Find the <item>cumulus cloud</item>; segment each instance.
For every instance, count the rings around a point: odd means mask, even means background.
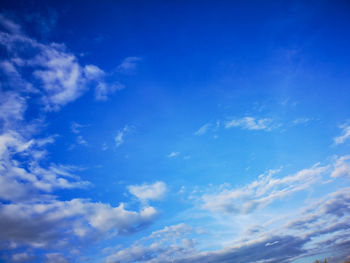
[[[267,173],[260,176],[259,179],[241,188],[231,189],[225,189],[213,194],[205,194],[201,197],[203,202],[203,208],[216,212],[233,213],[249,213],[258,208],[264,207],[275,201],[290,195],[298,191],[301,191],[306,189],[319,178],[319,176],[325,172],[328,168],[327,166],[320,166],[317,164],[308,169],[304,169],[294,174],[279,178],[272,177],[279,170],[272,170]]]
[[[44,137],[40,135],[41,128],[47,123],[31,114],[28,118],[27,109],[33,106],[33,97],[40,100],[46,111],[56,111],[81,96],[89,87],[90,83],[105,83],[106,72],[94,65],[82,66],[75,55],[68,51],[64,44],[44,44],[23,34],[19,26],[0,14],[0,45],[8,57],[0,62],[0,70],[2,74],[2,86],[4,91],[0,91],[0,248],[1,260],[17,262],[32,260],[30,253],[22,252],[28,249],[39,257],[39,262],[68,262],[69,258],[56,252],[63,251],[72,245],[93,241],[102,237],[131,234],[142,229],[154,221],[158,213],[155,208],[144,203],[140,209],[128,209],[124,203],[114,206],[104,203],[78,198],[60,200],[55,191],[89,187],[91,183],[82,179],[77,175],[81,169],[74,166],[57,164],[48,161],[48,145],[55,142],[55,135]],[[72,132],[79,134],[82,125],[73,122]],[[84,138],[78,135],[77,143],[86,144]],[[101,93],[105,97],[113,91],[109,90]],[[42,249],[40,253],[36,254],[36,249]],[[128,130],[127,126],[123,128],[124,133]],[[41,111],[41,115],[45,116],[45,111]],[[3,251],[9,252],[3,257]],[[123,143],[123,134],[120,139]]]
[[[257,119],[255,117],[251,117],[247,116],[249,117],[244,117],[240,119],[234,119],[226,122],[225,124],[225,128],[240,127],[244,129],[253,130],[263,130],[267,131],[271,130],[274,126],[273,124],[273,120],[269,118]]]
[[[132,185],[128,186],[128,188],[129,192],[143,202],[147,202],[149,200],[158,200],[162,198],[163,198],[167,188],[165,183],[160,181],[159,181],[152,184],[134,185]]]
[[[334,141],[335,145],[341,144],[348,140],[349,137],[350,139],[350,125],[346,124],[341,125],[340,127],[342,130],[342,134],[334,138]]]
[[[155,208],[148,206],[139,211],[132,211],[125,209],[124,204],[112,208],[109,204],[97,203],[82,199],[73,199],[69,201],[64,201],[52,200],[33,203],[22,203],[2,204],[0,207],[0,227],[2,230],[0,234],[0,242],[11,242],[29,246],[47,248],[55,245],[55,242],[61,239],[73,240],[75,238],[83,238],[94,234],[110,232],[115,235],[125,235],[139,230],[153,221],[157,214]]]

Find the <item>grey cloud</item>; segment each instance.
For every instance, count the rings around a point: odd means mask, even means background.
[[[3,204],[0,205],[0,230],[1,228],[0,239],[3,243],[13,242],[23,246],[44,247],[57,246],[56,241],[64,239],[72,239],[78,237],[82,238],[88,236],[110,232],[115,235],[123,235],[132,233],[141,229],[153,221],[157,215],[156,210],[152,207],[148,206],[137,212],[126,210],[122,204],[116,207],[112,207],[108,204],[96,203],[81,199],[75,199],[68,201],[58,201],[54,200],[46,202]]]
[[[305,252],[303,245],[309,240],[291,236],[275,236],[267,239],[254,241],[237,247],[229,248],[213,252],[204,252],[199,255],[197,255],[184,259],[173,261],[176,262],[209,263],[241,263],[254,262],[285,263],[290,262],[301,254]],[[270,246],[266,246],[267,243],[274,244]]]
[[[163,262],[171,262],[177,258],[191,255],[199,252],[194,249],[195,242],[191,239],[185,238],[185,236],[191,234],[193,230],[192,227],[183,223],[175,225],[167,226],[161,230],[155,231],[148,236],[126,248],[120,250],[110,255],[106,259],[106,263],[121,263],[144,262],[160,263]]]

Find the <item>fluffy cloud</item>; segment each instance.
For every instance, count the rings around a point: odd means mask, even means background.
[[[39,248],[48,248],[52,246],[57,246],[57,241],[62,240],[71,241],[75,238],[87,238],[85,237],[109,232],[115,235],[125,235],[139,230],[153,221],[157,214],[156,210],[152,207],[148,206],[137,212],[126,210],[123,203],[116,207],[112,207],[108,204],[96,203],[82,199],[75,199],[68,201],[61,201],[53,200],[30,203],[22,203],[2,204],[0,207],[0,227],[2,230],[0,234],[0,242],[4,245],[12,243]]]
[[[145,202],[149,200],[157,200],[161,199],[164,195],[166,191],[166,184],[163,182],[158,181],[153,184],[134,185],[128,186],[128,188],[129,192],[143,202]]]
[[[34,98],[39,98],[46,111],[55,111],[80,97],[89,87],[89,83],[106,84],[106,72],[94,65],[81,65],[75,55],[67,51],[66,46],[54,43],[44,44],[26,36],[18,25],[0,15],[0,45],[8,56],[0,62],[0,70],[2,74],[2,90],[0,94],[0,246],[1,261],[16,262],[35,260],[31,255],[35,254],[41,262],[69,262],[69,255],[62,256],[59,252],[67,252],[71,246],[94,241],[103,237],[130,234],[143,228],[154,221],[158,213],[155,208],[144,203],[140,209],[127,209],[125,204],[121,202],[118,206],[77,198],[60,200],[56,194],[56,190],[67,190],[75,188],[84,188],[90,186],[90,182],[81,179],[77,174],[81,170],[77,167],[57,164],[48,161],[47,145],[55,142],[55,136],[40,137],[40,130],[44,125],[45,112],[41,112],[41,119],[35,119],[34,115],[26,116],[26,110],[34,105]],[[113,92],[114,88],[106,87],[98,95],[105,98]],[[78,134],[81,125],[72,123],[72,131]],[[84,137],[77,136],[78,143],[84,144]],[[37,255],[35,250],[42,250]],[[128,131],[126,126],[122,132]],[[32,253],[22,252],[27,250]]]
[[[225,128],[240,127],[244,129],[253,130],[264,130],[268,131],[272,129],[274,127],[272,119],[266,118],[261,119],[257,119],[253,117],[244,117],[240,119],[236,119],[226,122],[225,124]]]
[[[68,103],[73,101],[80,97],[84,92],[88,90],[88,84],[96,84],[95,95],[97,100],[106,100],[109,95],[123,88],[122,84],[116,83],[109,84],[105,80],[106,73],[101,69],[94,65],[88,65],[84,66],[79,63],[78,59],[75,55],[68,51],[65,45],[56,43],[46,44],[41,43],[25,35],[19,30],[13,30],[15,24],[2,16],[0,22],[8,32],[4,31],[0,32],[0,45],[7,49],[8,58],[0,62],[0,69],[7,79],[6,85],[18,90],[19,88],[23,91],[33,92],[42,94],[41,98],[46,110],[57,110]]]

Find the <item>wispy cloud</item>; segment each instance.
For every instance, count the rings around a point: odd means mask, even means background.
[[[21,34],[22,32],[22,30],[20,26],[9,19],[2,14],[0,14],[0,24],[7,30],[11,33],[14,34]]]
[[[168,154],[167,157],[169,158],[173,158],[181,154],[179,153],[181,152],[172,152]]]
[[[79,98],[84,92],[88,90],[88,85],[92,83],[97,83],[96,92],[96,99],[103,100],[107,99],[107,95],[121,88],[121,85],[113,84],[107,84],[104,79],[106,73],[101,69],[94,65],[82,65],[74,54],[68,51],[65,45],[56,43],[46,44],[40,42],[23,34],[19,26],[1,15],[0,22],[9,32],[0,32],[0,45],[4,47],[8,55],[7,59],[1,62],[0,68],[8,80],[7,85],[13,86],[16,90],[18,84],[25,86],[28,91],[36,92],[40,92],[46,110],[57,110],[61,107]],[[32,86],[36,86],[35,90]]]
[[[76,134],[79,134],[80,133],[80,129],[86,127],[86,125],[83,125],[76,122],[72,122],[71,125],[71,131]]]
[[[293,125],[296,125],[305,124],[311,121],[311,119],[309,118],[296,118],[298,119],[294,119],[292,122]]]
[[[125,74],[129,74],[134,73],[135,69],[136,70],[138,62],[139,62],[143,59],[140,57],[126,57],[118,67],[118,71],[119,71]]]
[[[82,137],[84,136],[78,135],[76,140],[77,144],[87,146],[88,145],[87,141]]]
[[[233,214],[249,213],[256,209],[264,207],[275,201],[299,191],[305,190],[318,179],[320,175],[324,173],[328,168],[328,166],[320,166],[317,164],[310,168],[302,170],[292,175],[290,175],[280,178],[275,178],[272,176],[280,170],[272,170],[267,173],[260,176],[259,179],[241,188],[231,189],[225,189],[213,194],[206,194],[202,196],[203,208],[214,212],[235,213]]]
[[[348,124],[344,124],[339,127],[342,129],[341,135],[334,138],[334,141],[335,145],[341,144],[348,140],[350,137],[350,125]]]
[[[207,132],[211,125],[212,124],[209,123],[205,124],[198,129],[198,130],[193,134],[197,136],[205,134]]]
[[[284,218],[277,226],[273,226],[269,230],[254,232],[247,237],[235,240],[231,245],[215,250],[198,250],[196,237],[193,238],[194,228],[183,223],[166,227],[153,232],[149,235],[135,242],[129,247],[121,248],[107,257],[107,262],[112,263],[150,262],[159,263],[163,262],[190,263],[218,263],[235,262],[239,263],[254,262],[280,262],[287,263],[297,259],[309,257],[322,252],[325,248],[330,251],[336,251],[339,257],[334,257],[334,262],[343,262],[342,260],[347,254],[350,247],[348,237],[349,233],[350,199],[349,188],[344,188],[325,196],[320,200],[307,205],[298,211],[294,211],[295,219]],[[188,238],[189,234],[193,237]]]
[[[0,63],[0,70],[3,76],[1,85],[6,91],[0,91],[0,197],[2,201],[0,207],[0,230],[1,251],[8,251],[7,255],[1,256],[1,260],[18,262],[31,260],[30,252],[42,249],[40,256],[33,261],[64,262],[64,258],[61,254],[51,251],[54,243],[55,251],[59,250],[63,251],[72,245],[87,241],[92,241],[102,237],[129,234],[138,231],[154,221],[158,213],[155,208],[144,203],[141,208],[132,210],[125,207],[124,202],[116,206],[81,198],[59,200],[56,190],[69,190],[89,187],[91,183],[79,177],[80,168],[46,161],[49,154],[47,146],[55,143],[55,136],[40,136],[41,129],[48,124],[32,115],[28,121],[27,108],[32,107],[34,102],[30,100],[33,93],[41,102],[39,110],[41,118],[45,119],[47,111],[57,111],[83,94],[88,88],[89,83],[104,81],[105,73],[96,66],[91,65],[83,66],[75,55],[68,51],[65,45],[53,43],[49,44],[42,43],[23,34],[20,26],[0,15],[0,23],[5,30],[0,32],[0,45],[6,54],[6,59]],[[126,125],[122,130],[123,134],[116,139],[116,143],[122,143],[124,134],[129,129]],[[73,122],[72,132],[79,134],[81,125]],[[86,144],[86,140],[80,134],[77,138],[79,144]]]
[[[336,159],[334,166],[334,169],[331,174],[331,177],[336,178],[342,176],[346,176],[350,177],[350,155],[344,155],[346,156],[342,156]]]
[[[193,228],[191,226],[181,223],[180,224],[167,226],[160,230],[154,231],[148,236],[126,248],[121,249],[112,254],[107,257],[106,262],[111,263],[117,263],[122,262],[126,263],[137,262],[153,262],[157,263],[164,262],[171,262],[175,259],[187,257],[196,252],[194,248],[195,240],[186,237],[193,232]]]
[[[110,83],[103,82],[99,82],[95,88],[95,99],[99,101],[106,101],[110,95],[114,93],[119,90],[121,90],[125,88],[126,87],[118,82]]]
[[[225,123],[225,128],[240,127],[244,129],[253,130],[262,130],[269,131],[276,126],[274,125],[273,124],[273,120],[269,118],[257,119],[254,117],[242,117],[244,118],[230,120]]]
[[[120,147],[124,142],[124,138],[125,136],[130,130],[128,125],[125,125],[123,129],[118,131],[118,132],[114,139],[115,141],[115,143],[116,147]]]

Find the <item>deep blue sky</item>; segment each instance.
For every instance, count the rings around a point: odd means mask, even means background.
[[[348,255],[350,238],[350,151],[350,91],[350,4],[346,1],[1,1],[0,9],[0,261],[7,262],[163,262],[295,262],[304,263],[327,257],[330,263],[342,263]]]

